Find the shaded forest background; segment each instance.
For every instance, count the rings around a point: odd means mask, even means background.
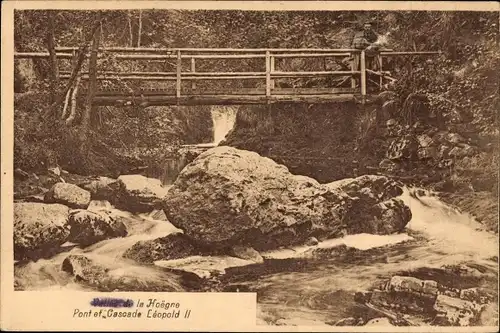
[[[373,21],[375,30],[380,33],[389,33],[389,47],[396,50],[442,50],[442,56],[430,58],[406,57],[393,61],[394,75],[399,81],[393,89],[400,106],[410,94],[425,94],[433,112],[441,114],[448,129],[467,135],[474,135],[487,146],[482,153],[462,163],[462,175],[469,183],[480,171],[496,178],[498,167],[498,115],[499,109],[498,74],[500,70],[499,31],[499,14],[494,12],[421,12],[409,11],[387,12],[302,12],[137,10],[100,12],[90,11],[15,11],[15,50],[21,52],[50,50],[51,46],[92,46],[92,29],[97,23],[101,47],[122,46],[164,47],[273,48],[327,48],[348,47],[355,31],[368,19]],[[72,172],[82,174],[118,174],[142,163],[134,158],[122,158],[137,148],[159,154],[172,153],[179,144],[211,141],[211,121],[209,107],[104,108],[91,110],[89,124],[82,124],[85,112],[85,95],[81,98],[74,122],[68,125],[53,118],[42,117],[51,103],[50,90],[62,91],[66,82],[56,79],[49,60],[17,61],[15,69],[15,167],[27,170],[43,169],[55,163]],[[298,130],[297,123],[308,124],[300,129],[309,133],[324,133],[324,120],[311,120],[301,112],[294,110],[295,115],[280,123],[279,128],[289,125]],[[118,64],[109,53],[97,60],[97,68],[109,70],[145,69],[137,64]],[[207,68],[224,66],[228,71],[259,69],[262,64],[249,62],[236,64],[229,61],[206,64]],[[356,114],[356,132],[368,133],[372,125],[364,114]],[[336,66],[334,64],[297,60],[284,66],[299,67]],[[245,131],[239,139],[251,141],[263,133]],[[382,151],[372,145],[364,148],[377,159],[381,157]],[[131,83],[103,81],[103,85],[122,85]],[[367,136],[364,141],[377,144],[373,137]],[[267,128],[268,133],[274,133],[276,128]],[[348,122],[350,115],[338,123]],[[62,104],[55,111],[61,112]]]

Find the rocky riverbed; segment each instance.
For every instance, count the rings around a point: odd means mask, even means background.
[[[260,323],[274,325],[307,324],[348,326],[359,325],[497,325],[498,237],[471,216],[443,203],[436,194],[420,189],[409,189],[399,182],[384,176],[368,175],[322,184],[311,178],[292,174],[285,167],[255,153],[228,147],[217,147],[205,151],[181,171],[173,186],[163,185],[159,180],[137,175],[125,175],[115,178],[73,176],[58,169],[41,176],[16,172],[14,219],[15,288],[19,290],[68,289],[108,291],[246,291],[257,292]]]

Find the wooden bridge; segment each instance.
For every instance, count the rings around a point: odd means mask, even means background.
[[[93,104],[97,106],[115,105],[216,105],[267,104],[281,102],[325,103],[335,101],[355,101],[364,103],[374,94],[384,89],[385,83],[396,81],[384,67],[387,58],[398,56],[426,56],[439,54],[439,52],[395,52],[391,50],[384,50],[368,56],[364,50],[348,49],[264,49],[168,48],[107,48],[99,49],[97,57],[103,60],[109,58],[116,62],[135,63],[135,67],[143,67],[148,64],[156,65],[156,70],[101,71],[92,73],[91,69],[81,72],[77,81],[93,79],[99,82],[93,96]],[[279,66],[288,59],[302,59],[302,61],[313,58],[334,61],[337,65],[335,70],[326,69],[309,71],[291,66],[287,66],[289,71]],[[59,63],[75,63],[78,49],[73,47],[57,47],[55,55]],[[241,68],[261,68],[261,71],[213,71],[214,67],[222,68],[227,65],[227,61],[238,61]],[[25,52],[15,52],[15,59],[50,58],[50,53]],[[315,87],[305,86],[292,86],[285,81],[305,79],[306,78],[318,81]],[[61,79],[70,79],[72,75],[71,70],[59,69]],[[367,60],[376,61],[376,69],[367,65]],[[210,62],[209,70],[203,70],[205,62]],[[217,83],[210,86],[207,82]],[[226,82],[225,86],[220,82]]]

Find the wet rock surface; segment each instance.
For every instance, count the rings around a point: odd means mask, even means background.
[[[158,267],[149,267],[146,269],[140,266],[134,266],[122,267],[108,261],[99,260],[99,258],[93,259],[83,255],[70,255],[63,261],[61,269],[66,272],[72,275],[77,282],[94,288],[101,292],[120,291],[168,292],[181,292],[186,290],[184,285],[188,284],[195,285],[199,283],[199,278],[193,274],[172,272]]]
[[[346,179],[326,184],[328,188],[333,189],[347,193],[349,197],[348,202],[349,207],[344,217],[348,234],[362,233],[381,234],[389,234],[396,231],[401,231],[411,219],[411,210],[399,199],[393,198],[404,193],[400,183],[382,176],[376,176],[369,175],[351,179]]]
[[[118,237],[124,237],[128,235],[126,226],[120,221],[115,220],[112,216],[103,211],[95,210],[94,212],[87,210],[75,210],[70,213],[68,223],[71,228],[68,240],[74,243],[80,244],[82,246],[87,246],[103,240]]]
[[[90,203],[91,197],[90,192],[87,191],[73,184],[60,182],[53,185],[51,189],[46,193],[44,198],[45,202],[50,203],[58,203],[66,205],[69,207],[74,208],[86,209]]]
[[[90,192],[92,200],[110,200],[114,195],[114,191],[113,186],[119,181],[113,178],[105,177],[100,177],[97,179],[87,180],[77,185]]]
[[[126,258],[134,260],[141,263],[152,263],[159,260],[168,260],[177,259],[199,254],[200,250],[182,233],[173,233],[169,235],[152,240],[138,242],[125,252],[123,256]]]
[[[69,207],[59,204],[29,203],[14,203],[14,230],[13,234],[14,240],[14,260],[35,259],[46,257],[53,255],[62,244],[65,243],[70,233],[68,223]]]
[[[123,175],[118,178],[117,182],[113,182],[106,185],[112,189],[113,196],[110,198],[110,202],[116,207],[120,209],[125,209],[131,212],[138,213],[150,212],[161,207],[162,200],[169,190],[169,186],[163,186],[160,180],[152,178],[145,177],[141,175]]]
[[[407,272],[403,275],[392,276],[386,283],[368,292],[355,294],[357,301],[385,314],[396,322],[397,326],[413,326],[423,324],[442,326],[471,326],[491,324],[491,317],[487,319],[482,313],[492,305],[497,307],[494,291],[491,287],[496,278],[480,272],[471,267],[463,265],[432,269],[422,268],[414,272]],[[483,280],[490,280],[490,287],[477,287],[477,285],[484,285]],[[434,276],[434,279],[423,279],[410,275],[416,275],[422,277]],[[464,287],[474,285],[476,287]]]

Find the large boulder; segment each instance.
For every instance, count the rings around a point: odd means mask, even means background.
[[[60,203],[72,208],[77,208],[86,209],[90,203],[91,197],[90,192],[83,189],[73,184],[60,182],[53,185],[51,189],[45,194],[44,200],[48,203]]]
[[[397,231],[401,231],[411,219],[411,210],[406,206],[402,200],[395,197],[402,195],[403,190],[400,183],[383,176],[366,175],[356,178],[345,179],[324,185],[332,190],[346,193],[349,197],[349,203],[348,208],[344,216],[345,229],[348,234],[364,233],[379,234],[389,234]]]
[[[365,219],[367,225],[373,216],[356,216],[354,220],[348,220],[344,218],[352,204],[360,200],[349,196],[341,186],[322,185],[312,178],[291,174],[286,167],[256,153],[228,147],[217,147],[203,153],[182,171],[163,202],[163,208],[170,221],[197,242],[228,247],[238,245],[253,247],[257,251],[304,243],[310,237],[321,239],[339,237],[350,231],[370,232],[359,227],[359,219]],[[374,206],[401,192],[394,189],[380,189],[376,185],[370,202],[372,210],[378,210]],[[365,189],[372,180],[362,179],[357,188]],[[401,229],[401,224],[394,227],[389,226],[381,232],[393,232]],[[350,224],[357,226],[351,229]]]
[[[136,213],[141,213],[150,212],[155,209],[161,208],[162,200],[169,191],[170,186],[163,186],[160,180],[139,175],[123,175],[119,177],[117,182],[108,184],[113,190],[113,197],[108,199],[115,207]]]
[[[68,223],[71,228],[68,240],[83,246],[87,246],[98,242],[107,239],[127,236],[127,229],[123,222],[115,220],[115,219],[104,211],[73,210],[70,214]]]
[[[67,241],[70,231],[67,223],[68,221],[69,207],[59,204],[29,203],[14,203],[14,230],[13,234],[14,240],[14,256],[15,260],[31,259],[36,259],[50,256],[55,253],[60,246]]]

